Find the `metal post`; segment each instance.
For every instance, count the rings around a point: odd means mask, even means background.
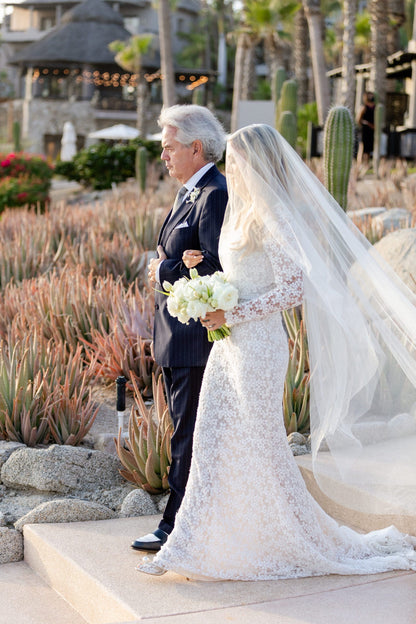
[[[116,407],[118,418],[118,429],[123,432],[124,422],[124,417],[126,406],[125,398],[126,394],[126,379],[123,375],[116,378],[117,390],[117,403]]]

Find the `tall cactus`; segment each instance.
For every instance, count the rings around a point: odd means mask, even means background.
[[[276,71],[275,76],[275,82],[274,97],[276,104],[277,104],[280,99],[281,95],[282,87],[286,79],[286,71],[283,67],[279,67]]]
[[[18,121],[14,121],[12,127],[14,150],[16,152],[20,152],[21,150],[21,129],[20,124]]]
[[[325,185],[329,191],[344,210],[346,211],[347,207],[347,197],[349,177],[352,163],[353,153],[354,131],[354,122],[348,108],[341,106],[335,106],[329,111],[324,128],[324,152],[323,156],[324,162]]]
[[[295,80],[285,80],[282,85],[280,96],[279,100],[277,101],[275,113],[275,126],[279,131],[280,123],[280,118],[283,112],[288,111],[292,112],[295,117],[296,122],[297,108],[297,84]]]
[[[204,104],[205,95],[204,91],[204,87],[198,87],[193,90],[192,95],[192,104],[203,106]]]
[[[295,116],[297,113],[297,82],[294,80],[287,80],[283,83],[280,101],[281,105],[281,111],[291,111]]]
[[[281,113],[279,118],[277,130],[288,142],[294,149],[296,148],[297,136],[297,123],[295,115],[290,110],[286,110]]]
[[[379,178],[379,168],[381,153],[381,146],[382,130],[384,125],[385,113],[385,108],[383,104],[379,103],[375,105],[374,118],[374,138],[373,161],[373,168],[377,178]]]
[[[146,188],[147,176],[147,150],[144,146],[140,146],[136,152],[135,167],[136,175],[136,179],[139,183],[141,191],[144,192]]]

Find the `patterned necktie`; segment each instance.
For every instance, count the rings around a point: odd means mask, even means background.
[[[179,190],[176,196],[173,206],[172,210],[172,214],[174,214],[180,206],[186,193],[188,192],[188,189],[184,186],[182,186]]]

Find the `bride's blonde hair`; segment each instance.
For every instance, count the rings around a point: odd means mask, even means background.
[[[259,124],[245,127],[235,132],[227,141],[226,164],[228,159],[234,161],[237,171],[232,172],[227,176],[230,194],[230,203],[229,226],[241,233],[240,239],[233,244],[233,248],[239,249],[244,248],[246,253],[260,249],[262,244],[258,221],[252,208],[258,198],[252,196],[248,184],[253,174],[264,181],[265,186],[273,187],[278,186],[280,190],[288,191],[287,174],[276,131],[268,125]],[[250,175],[245,176],[246,171],[250,171]]]

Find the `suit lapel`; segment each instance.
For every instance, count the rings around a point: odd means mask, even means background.
[[[190,201],[189,194],[172,216],[172,208],[167,217],[161,229],[158,244],[164,245],[162,241],[166,241],[170,234],[181,221],[185,220],[186,215],[190,212],[197,203],[201,194],[200,193],[194,202]],[[202,190],[218,172],[217,168],[214,164],[204,175],[194,188]]]

